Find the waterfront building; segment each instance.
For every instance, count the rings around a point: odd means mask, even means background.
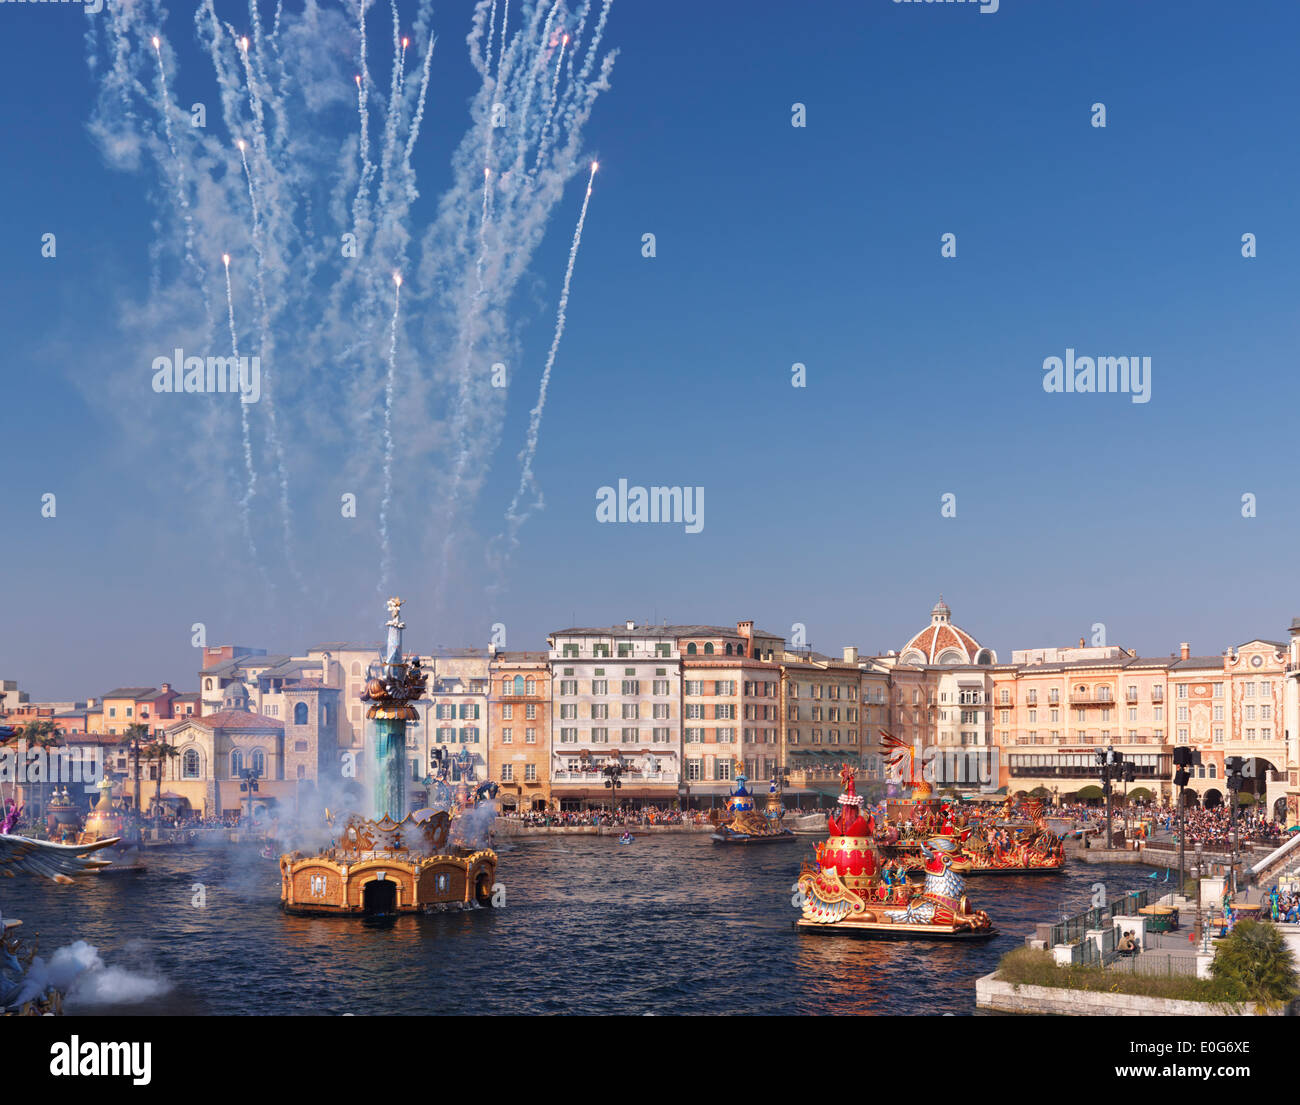
[[[548,635],[551,675],[551,780],[553,799],[563,810],[610,804],[604,771],[607,766],[621,770],[618,801],[639,805],[668,805],[678,798],[682,775],[681,654],[677,644],[680,631],[691,627],[643,626],[629,620],[621,626],[564,629]]]
[[[1157,798],[1167,797],[1172,764],[1167,738],[1166,689],[1169,661],[1140,658],[1118,646],[1084,647],[1082,640],[1077,648],[1036,649],[1013,652],[1011,664],[994,668],[991,710],[1000,766],[999,785],[1011,792],[1065,798],[1099,785],[1095,752],[1111,745],[1137,767],[1134,786]]]
[[[936,790],[950,788],[965,792],[992,792],[999,787],[996,770],[997,752],[994,740],[991,702],[998,663],[996,653],[952,622],[951,609],[942,599],[931,610],[930,624],[912,636],[900,650],[874,659],[888,674],[891,734],[914,747],[916,778],[925,774]]]
[[[429,676],[426,697],[414,704],[420,720],[407,730],[408,753],[414,786],[409,788],[414,809],[427,804],[427,790],[421,782],[430,772],[435,748],[444,748],[450,759],[449,781],[473,786],[489,779],[489,701],[491,653],[487,650],[463,649],[443,651],[430,658],[426,672]]]
[[[323,643],[308,649],[304,658],[320,665],[322,684],[341,690],[339,729],[339,743],[341,749],[352,753],[357,760],[363,760],[362,751],[364,746],[366,705],[361,698],[370,666],[379,659],[381,647],[379,642],[354,642],[341,641]]]
[[[780,654],[780,681],[778,711],[781,721],[780,753],[787,805],[819,805],[839,794],[841,765],[847,762],[860,768],[865,744],[858,701],[862,686],[862,671],[856,649],[849,647],[839,659],[807,649],[784,648]]]
[[[337,733],[339,691],[314,681],[283,685],[286,718],[273,718],[254,711],[249,690],[240,682],[228,682],[221,710],[180,720],[166,730],[166,739],[178,754],[165,763],[163,804],[173,812],[232,818],[249,810],[250,793],[241,789],[247,771],[256,775],[257,791],[251,795],[253,812],[263,809],[275,814],[292,815],[306,797],[303,791],[321,786],[346,788],[348,781],[340,779]],[[144,805],[148,807],[150,795],[146,789]]]
[[[754,783],[775,777],[781,770],[781,735],[780,704],[782,639],[771,634],[754,632],[752,622],[745,621],[732,628],[702,625],[670,627],[676,632],[676,646],[681,657],[683,794],[685,801],[695,808],[720,805],[732,791],[738,762]],[[670,704],[660,702],[657,707],[667,716]]]
[[[488,771],[499,786],[499,799],[503,811],[539,811],[549,808],[551,796],[551,680],[548,654],[544,651],[503,651],[492,654],[490,665],[491,687],[488,702]]]

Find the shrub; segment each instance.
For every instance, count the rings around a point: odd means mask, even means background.
[[[1235,925],[1229,936],[1218,943],[1217,952],[1211,968],[1214,979],[1224,984],[1240,1000],[1248,1000],[1271,1006],[1290,1001],[1300,993],[1300,983],[1293,958],[1279,931],[1271,924],[1254,921],[1241,921]]]

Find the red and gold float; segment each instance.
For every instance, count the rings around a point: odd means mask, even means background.
[[[956,807],[949,803],[934,801],[889,803],[885,826],[877,837],[883,854],[908,870],[919,873],[925,865],[922,843],[936,834],[954,840],[951,868],[963,876],[1045,874],[1062,873],[1066,859],[1062,840],[1046,826],[1042,804],[1033,801],[1023,811],[1014,811],[1011,798],[992,814]]]
[[[828,820],[829,839],[818,845],[816,863],[804,863],[796,888],[794,903],[802,914],[795,926],[802,931],[883,939],[908,938],[935,939],[987,939],[997,934],[986,912],[971,909],[964,892],[964,879],[952,869],[951,857],[956,845],[952,838],[937,837],[921,845],[925,861],[923,884],[909,880],[907,870],[895,861],[882,859],[877,843],[875,818],[862,812],[863,799],[856,794],[855,772],[845,764],[841,772],[843,791],[838,800],[843,812]]]

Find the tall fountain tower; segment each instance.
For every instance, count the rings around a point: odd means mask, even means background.
[[[408,664],[402,653],[404,623],[400,620],[401,598],[393,597],[386,602],[391,617],[386,624],[387,636],[382,661],[372,667],[363,698],[371,703],[366,716],[374,722],[372,729],[373,753],[370,766],[373,772],[371,815],[377,821],[387,817],[400,822],[406,815],[406,723],[419,717],[412,703],[424,696],[427,679],[421,668],[420,658],[416,655]]]
[[[368,770],[372,772],[369,813],[351,812],[338,819],[325,811],[333,843],[309,856],[297,850],[280,856],[281,904],[287,913],[306,915],[383,915],[490,906],[496,901],[496,853],[489,847],[466,843],[463,835],[452,841],[451,815],[445,810],[406,811],[406,727],[419,716],[413,704],[425,695],[427,679],[418,656],[406,660],[402,653],[401,598],[388,599],[387,635],[381,659],[372,664],[362,697],[368,705]]]

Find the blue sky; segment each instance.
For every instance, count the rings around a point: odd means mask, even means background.
[[[630,618],[728,622],[747,617],[778,633],[803,622],[814,648],[894,649],[922,625],[941,590],[960,625],[997,650],[1072,642],[1102,621],[1110,641],[1160,656],[1186,640],[1201,654],[1259,636],[1280,639],[1299,608],[1291,553],[1298,531],[1288,459],[1294,426],[1297,279],[1295,7],[1281,3],[1087,4],[1006,0],[994,15],[968,5],[857,3],[708,5],[617,0],[604,38],[620,55],[583,138],[600,162],[535,465],[547,508],[527,521],[501,593],[472,555],[457,564],[454,597],[435,609],[428,548],[402,545],[396,581],[417,646],[485,644],[492,622],[506,623],[509,647],[541,647],[549,629]],[[176,471],[147,425],[170,414],[142,387],[137,410],[108,410],[85,385],[122,325],[121,299],[146,297],[154,222],[168,216],[152,177],[108,168],[85,128],[95,94],[76,8],[3,5],[0,215],[7,406],[1,573],[6,581],[0,671],[38,697],[86,697],[120,684],[194,683],[190,624],[203,621],[210,639],[292,651],[324,639],[374,637],[381,622],[372,511],[343,526],[332,519],[339,486],[328,455],[298,487],[299,541],[311,550],[311,592],[295,592],[272,564],[270,591],[231,537],[236,509],[226,481]],[[501,526],[549,338],[584,176],[569,183],[512,309],[523,355],[484,489],[459,526],[488,537]],[[426,223],[467,119],[469,4],[444,4],[434,14],[439,43],[418,164],[426,197],[411,221]],[[1153,397],[1045,394],[1041,364],[1070,346],[1083,355],[1150,355]],[[705,527],[596,524],[595,491],[618,482],[705,487]],[[168,41],[200,77],[189,26],[176,19]],[[400,509],[423,512],[418,468]],[[58,233],[58,259],[40,258],[40,234]],[[40,494],[58,493],[58,518],[40,518]],[[808,387],[790,387],[791,363],[807,364]],[[957,259],[939,257],[943,233],[957,235]],[[1240,256],[1245,232],[1258,236],[1258,258]],[[790,126],[792,103],[807,105],[807,127]],[[957,517],[940,517],[942,494],[957,495]],[[1257,518],[1241,517],[1242,494],[1257,496]],[[1106,129],[1089,125],[1096,101],[1106,103]],[[656,234],[657,257],[641,257],[642,234]]]

